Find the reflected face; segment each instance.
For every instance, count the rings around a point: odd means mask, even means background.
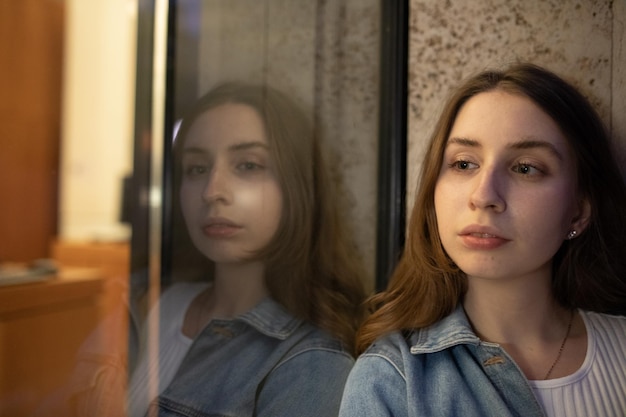
[[[585,225],[577,220],[582,214],[578,203],[575,166],[569,144],[554,121],[528,98],[496,90],[475,95],[461,108],[448,137],[442,166],[435,189],[435,207],[439,231],[444,248],[452,259],[468,276],[503,279],[539,273],[549,277],[551,273],[551,260],[563,242],[569,230],[576,229],[580,233]]]
[[[267,246],[276,232],[282,213],[282,192],[274,171],[267,137],[262,119],[252,107],[240,104],[223,104],[208,111],[196,119],[188,132],[184,146],[182,160],[183,176],[180,195],[182,211],[191,239],[200,252],[216,263],[238,263],[250,259],[251,255]]]

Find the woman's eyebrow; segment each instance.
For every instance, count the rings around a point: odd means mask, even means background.
[[[237,143],[232,145],[227,148],[231,151],[238,151],[251,149],[256,148],[261,148],[265,150],[269,150],[269,146],[263,142],[257,141],[251,141],[249,142],[245,142]]]
[[[447,141],[446,146],[448,146],[454,144],[462,146],[473,147],[482,147],[482,145],[476,140],[471,139],[462,137],[450,137]]]
[[[248,142],[244,142],[233,144],[228,147],[228,151],[234,152],[251,149],[258,148],[269,150],[269,146],[263,142],[257,141],[252,141]],[[190,146],[183,148],[183,153],[188,154],[206,154],[211,152],[203,147],[199,146]]]
[[[550,142],[532,137],[528,137],[516,142],[515,142],[508,146],[513,149],[527,149],[542,148],[548,150],[552,154],[558,158],[559,160],[563,160],[563,156],[554,144]]]
[[[207,151],[200,147],[187,147],[183,148],[183,153],[186,154],[202,154],[207,153]]]
[[[528,137],[512,143],[507,146],[508,148],[520,150],[528,149],[541,148],[546,149],[560,160],[563,160],[563,155],[553,143],[533,137]],[[454,144],[462,146],[478,148],[482,147],[479,141],[473,139],[461,137],[452,137],[448,139],[446,146]]]

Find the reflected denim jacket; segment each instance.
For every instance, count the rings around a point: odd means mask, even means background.
[[[404,335],[398,332],[382,338],[371,346],[358,359],[347,381],[340,411],[340,417],[367,416],[421,417],[425,416],[502,417],[516,416],[533,417],[543,416],[543,410],[537,401],[527,380],[519,368],[498,344],[482,342],[473,332],[463,310],[460,305],[452,314],[430,327],[416,330]]]
[[[292,416],[337,416],[344,384],[354,363],[352,356],[343,348],[341,343],[320,330],[292,316],[277,303],[268,298],[252,310],[232,320],[213,320],[194,341],[182,363],[173,381],[158,398],[151,403],[149,412],[158,411],[158,416],[265,416],[269,417]]]
[[[211,322],[195,340],[182,363],[174,381],[151,406],[162,416],[337,416],[343,387],[354,361],[340,342],[320,330],[293,317],[274,301],[266,299],[252,310],[233,320]],[[36,417],[128,417],[126,409],[126,392],[128,373],[126,363],[127,351],[132,363],[138,343],[137,326],[131,326],[129,350],[126,337],[103,346],[100,340],[103,334],[117,334],[121,336],[126,332],[128,307],[125,303],[120,303],[119,308],[105,320],[84,344],[78,355],[76,366],[68,382],[37,408]],[[114,344],[117,348],[109,351]]]

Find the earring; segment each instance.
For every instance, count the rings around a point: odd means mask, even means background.
[[[567,239],[570,240],[576,237],[577,233],[577,231],[575,230],[571,230],[567,235]]]

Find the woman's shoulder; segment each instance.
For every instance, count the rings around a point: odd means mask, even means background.
[[[584,310],[579,310],[580,314],[590,323],[598,325],[607,326],[610,328],[616,327],[619,328],[626,328],[626,316],[610,314]]]
[[[403,332],[395,331],[387,334],[379,338],[368,347],[357,359],[357,365],[360,367],[367,367],[374,368],[385,367],[389,365],[401,374],[404,374],[405,362],[411,358],[410,360],[415,360],[415,356],[411,354],[410,350],[411,346],[414,341],[417,330]]]
[[[210,284],[206,282],[178,282],[167,287],[163,290],[159,301],[163,304],[171,302],[179,302],[192,299],[203,290],[207,288]]]
[[[355,360],[350,352],[341,341],[322,330],[310,324],[303,322],[299,328],[277,346],[276,350],[284,352],[272,370],[270,380],[272,381],[281,380],[300,381],[298,384],[312,392],[326,385],[325,391],[334,384],[336,390],[341,391]]]
[[[210,285],[209,283],[199,282],[180,282],[167,287],[163,289],[155,306],[151,308],[150,313],[151,316],[158,314],[163,317],[173,318],[183,315],[186,311],[187,307],[199,293]]]
[[[395,407],[401,407],[405,396],[402,392],[406,391],[407,371],[412,366],[405,362],[415,360],[415,357],[411,358],[407,337],[398,331],[382,336],[371,345],[358,357],[349,377],[344,394],[344,410],[358,409],[360,413],[367,402],[378,396],[385,404],[391,404]]]
[[[374,355],[377,356],[395,356],[402,355],[403,352],[409,352],[412,341],[415,335],[418,330],[414,330],[410,331],[394,331],[386,334],[380,337],[371,344],[362,354],[362,356]]]
[[[350,354],[341,341],[327,332],[314,325],[292,315],[279,303],[268,297],[251,310],[240,316],[238,320],[245,323],[256,331],[260,337],[273,339],[276,348],[289,352],[289,357],[303,353],[317,351],[344,355],[351,358]]]
[[[596,337],[605,338],[609,337],[609,338],[617,340],[626,345],[626,316],[616,315],[580,310],[580,313],[584,320],[587,326],[591,328]]]
[[[328,356],[341,356],[352,365],[354,358],[350,352],[341,340],[316,326],[306,322],[302,322],[300,327],[284,341],[293,345],[288,356],[292,358],[299,355],[311,355],[327,357]]]
[[[390,356],[413,357],[418,358],[425,354],[441,352],[458,345],[471,344],[475,345],[479,343],[479,339],[473,332],[462,307],[458,306],[453,312],[441,319],[425,327],[393,331],[376,340],[363,354],[385,355]]]

